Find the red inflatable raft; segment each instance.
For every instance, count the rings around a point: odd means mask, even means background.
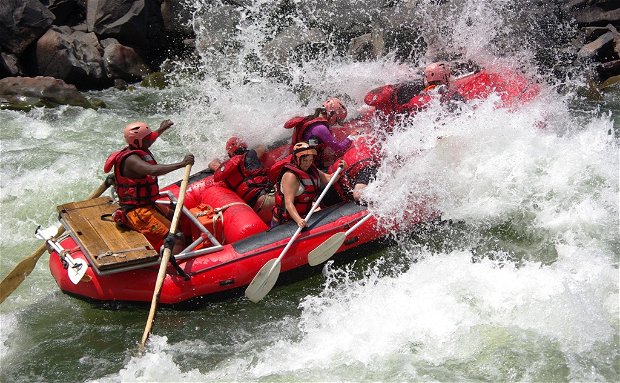
[[[528,102],[537,96],[540,91],[540,86],[530,80],[522,74],[515,71],[506,69],[498,70],[481,69],[458,77],[452,80],[450,87],[461,95],[465,101],[488,98],[490,94],[495,93],[500,97],[499,107],[506,107],[513,108]],[[410,103],[424,88],[422,79],[414,81],[387,85],[371,90],[365,97],[364,102],[385,115],[416,112]]]
[[[268,230],[266,224],[231,190],[211,182],[211,177],[198,173],[192,181],[186,195],[185,211],[193,215],[197,206],[210,206],[220,213],[219,220],[209,216],[208,222],[215,225],[203,224],[201,230],[207,229],[210,234],[193,237],[206,240],[193,249],[180,253],[176,258],[180,268],[190,277],[188,281],[169,265],[159,300],[164,304],[176,304],[210,296],[238,294],[240,289],[247,286],[266,262],[278,257],[298,227],[293,221]],[[117,207],[107,196],[95,199],[59,206],[60,219],[67,229],[67,234],[55,241],[49,263],[51,272],[62,291],[78,297],[99,301],[119,301],[150,302],[158,272],[159,256],[145,241],[137,245],[121,238],[139,233],[130,232],[121,233],[113,222],[99,218]],[[308,266],[308,254],[334,234],[349,229],[369,213],[364,207],[348,201],[318,211],[311,217],[308,228],[301,233],[281,262],[281,273]],[[370,218],[349,235],[338,252],[348,250],[377,239],[386,234],[375,225],[374,219]],[[70,279],[71,266],[81,259],[88,263],[88,270],[76,284]],[[173,195],[179,191],[176,184],[164,189]]]

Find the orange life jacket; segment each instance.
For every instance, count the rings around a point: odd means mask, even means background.
[[[310,211],[319,189],[320,181],[318,170],[313,164],[306,173],[291,163],[284,165],[276,184],[275,202],[273,210],[273,221],[279,224],[290,219],[290,216],[286,210],[284,195],[281,190],[281,181],[283,176],[287,171],[291,171],[297,178],[304,187],[304,192],[298,196],[295,196],[294,205],[298,213],[303,217]]]
[[[223,163],[216,171],[214,175],[214,180],[223,182],[250,206],[254,206],[262,191],[266,189],[270,189],[271,185],[268,179],[266,170],[263,167],[251,170],[246,167],[245,162],[247,152],[242,154],[236,155]]]
[[[119,203],[122,208],[126,210],[138,207],[152,205],[159,197],[159,189],[157,177],[148,175],[143,178],[129,178],[122,175],[121,170],[123,161],[130,155],[138,155],[143,160],[151,164],[157,164],[151,152],[147,150],[133,149],[128,147],[110,154],[104,166],[104,171],[108,172],[114,167],[115,188],[119,199]]]

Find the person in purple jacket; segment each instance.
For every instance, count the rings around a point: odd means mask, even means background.
[[[294,128],[292,140],[292,145],[302,141],[314,146],[318,153],[317,166],[321,169],[327,169],[331,164],[335,158],[342,156],[351,145],[353,141],[352,137],[347,137],[340,141],[337,140],[331,130],[331,126],[342,124],[347,115],[347,110],[343,103],[337,98],[330,98],[323,103],[322,107],[316,109],[314,114],[306,116],[301,116],[295,117],[286,122],[284,127],[288,129]],[[327,148],[331,149],[332,153],[326,153]]]

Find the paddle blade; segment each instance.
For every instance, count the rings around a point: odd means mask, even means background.
[[[281,267],[279,259],[275,258],[267,262],[260,270],[245,290],[245,296],[251,301],[255,303],[259,301],[266,296],[275,284],[280,273]]]
[[[40,256],[44,253],[46,249],[45,245],[41,245],[33,254],[26,258],[22,259],[8,275],[4,278],[0,284],[0,303],[2,303],[24,280],[33,270]]]
[[[308,262],[310,266],[315,266],[320,264],[328,260],[341,246],[343,244],[346,237],[346,233],[340,232],[333,235],[312,251],[308,255]]]
[[[76,259],[73,259],[73,265],[68,268],[68,275],[73,284],[77,285],[85,274],[88,268],[88,265],[86,261],[77,257]]]

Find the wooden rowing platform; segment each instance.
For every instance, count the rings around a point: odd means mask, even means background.
[[[159,253],[153,248],[144,235],[133,230],[119,228],[110,216],[120,206],[109,197],[100,197],[98,198],[64,204],[57,207],[61,221],[95,269],[98,274],[107,274],[159,264]]]

